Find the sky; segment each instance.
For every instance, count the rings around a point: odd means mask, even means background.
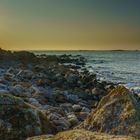
[[[4,49],[15,50],[103,50],[134,49],[140,49],[140,0],[0,0],[0,47]]]

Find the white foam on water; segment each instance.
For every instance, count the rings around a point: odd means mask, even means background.
[[[97,74],[97,78],[101,80],[105,80],[117,83],[121,83],[131,90],[132,90],[138,93],[139,91],[140,93],[140,51],[79,51],[71,52],[65,51],[67,52],[62,51],[64,52],[41,52],[42,54],[57,55],[70,54],[74,56],[79,55],[81,55],[87,59],[87,67],[89,70],[89,71]],[[93,66],[91,67],[88,66]]]

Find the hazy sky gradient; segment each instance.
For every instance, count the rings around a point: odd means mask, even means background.
[[[25,49],[36,50],[44,49],[46,50],[65,49],[63,50],[72,49],[78,49],[83,50],[89,49],[93,50],[98,49],[140,49],[140,0],[0,0],[0,46],[5,49],[10,49],[27,50]]]

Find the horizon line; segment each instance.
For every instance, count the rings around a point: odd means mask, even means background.
[[[17,50],[11,49],[3,49],[5,50],[9,51],[7,50],[12,51],[37,51],[35,52],[40,51],[40,52],[43,51],[47,51],[45,52],[49,51],[47,52],[51,51],[49,52],[55,51],[59,52],[68,51],[72,51],[70,52],[77,51],[140,51],[140,49],[109,49],[101,50],[95,49],[97,50],[92,50],[88,49],[90,50],[86,49],[88,50],[82,49],[84,50],[77,50],[79,49],[75,50],[66,50],[68,49],[64,50],[29,50],[31,49],[25,50],[20,49],[22,50],[15,49]]]
[[[55,49],[57,50],[53,49],[52,50],[50,49],[39,49],[41,50],[37,49],[24,49],[26,50],[22,49],[5,49],[1,47],[0,48],[0,49],[10,51],[140,51],[140,49]]]

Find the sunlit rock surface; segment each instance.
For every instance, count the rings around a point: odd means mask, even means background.
[[[72,131],[67,131],[58,133],[58,134],[53,137],[48,136],[46,135],[47,136],[42,136],[29,138],[26,140],[135,140],[135,138],[124,136],[120,136],[110,135],[102,133],[92,132],[84,130],[70,130]]]
[[[129,92],[126,88],[122,86],[118,86],[117,88],[112,90],[107,96],[103,97],[95,111],[92,112],[89,116],[78,128],[83,128],[92,131],[103,132],[111,134],[120,135],[126,135],[133,136],[140,139],[140,102],[138,96],[137,96],[134,94],[129,93]]]

